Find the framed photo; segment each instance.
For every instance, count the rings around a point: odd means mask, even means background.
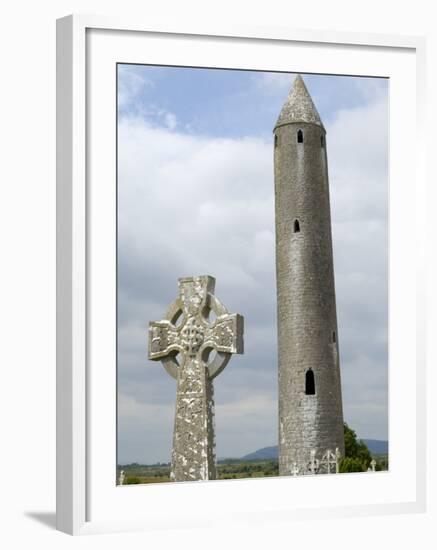
[[[214,523],[424,511],[426,472],[425,457],[424,266],[421,234],[424,226],[423,121],[424,41],[419,38],[261,29],[174,29],[95,17],[71,16],[58,20],[57,49],[57,272],[57,527],[70,535],[113,530],[208,526]],[[351,456],[351,440],[363,453]],[[354,471],[348,475],[315,475]]]

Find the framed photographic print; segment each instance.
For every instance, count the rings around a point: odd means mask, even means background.
[[[423,250],[420,237],[424,191],[421,133],[424,41],[408,37],[364,36],[277,30],[169,29],[83,16],[71,16],[58,21],[58,205],[57,507],[58,529],[74,534],[102,531],[246,521],[423,510],[425,503]]]

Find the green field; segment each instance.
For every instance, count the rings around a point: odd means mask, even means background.
[[[278,476],[278,462],[274,460],[258,461],[243,461],[231,459],[229,460],[219,461],[217,465],[218,475],[218,479],[230,479]],[[133,464],[119,466],[119,470],[124,470],[125,476],[124,484],[136,484],[170,482],[170,463],[166,464],[143,465]]]
[[[217,465],[218,475],[218,479],[229,479],[254,478],[278,476],[278,460],[262,460],[244,461],[237,459],[229,459],[227,460],[220,460]],[[124,470],[125,478],[124,484],[136,484],[155,483],[170,482],[170,463],[165,464],[143,465],[134,463],[127,465],[120,465],[119,470]],[[376,471],[388,470],[388,455],[373,455],[377,463]]]

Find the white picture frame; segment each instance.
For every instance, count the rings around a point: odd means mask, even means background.
[[[425,275],[423,229],[425,225],[424,110],[425,43],[424,38],[265,28],[174,28],[133,21],[91,16],[73,15],[57,21],[57,529],[73,535],[114,530],[164,528],[171,526],[207,526],[213,522],[266,520],[425,511],[426,497],[425,310]],[[114,89],[104,98],[100,92],[101,113],[92,113],[94,86],[104,93],[110,80],[110,68],[116,59],[125,62],[142,61],[140,41],[154,40],[144,49],[148,62],[181,65],[187,52],[200,50],[199,42],[207,46],[208,66],[220,66],[220,58],[233,59],[233,66],[242,68],[252,55],[252,68],[272,69],[272,52],[292,48],[308,51],[313,64],[303,72],[334,72],[335,63],[339,74],[371,74],[393,78],[391,93],[390,196],[390,424],[391,470],[387,475],[363,478],[366,474],[299,479],[246,480],[230,483],[170,484],[160,487],[115,487],[114,459],[111,445],[115,445],[115,383],[111,369],[99,370],[98,364],[112,365],[115,344],[114,327],[97,318],[107,295],[113,295],[115,276],[96,293],[95,278],[114,263],[111,244],[97,257],[96,239],[113,239],[114,195],[90,182],[99,180],[115,178],[113,157],[105,164],[97,157],[109,158],[115,121],[106,122],[105,109],[114,104]],[[404,124],[416,143],[415,155],[406,156],[407,149],[394,130]],[[107,341],[110,333],[114,340],[104,348],[108,356],[95,360],[96,347]],[[196,514],[175,513],[186,501],[196,510]],[[407,265],[401,244],[414,251],[412,265]],[[274,56],[277,70],[286,70],[287,59]],[[330,61],[320,60],[320,51],[330,48]],[[92,449],[97,437],[102,451],[98,459]],[[408,404],[403,401],[403,391],[409,384],[411,396]],[[411,209],[411,193],[405,193],[408,177],[416,208]],[[95,378],[103,377],[99,396],[96,392]],[[409,231],[402,227],[402,219],[408,211]],[[296,496],[294,502],[289,499],[291,483]],[[197,503],[208,500],[208,511]],[[386,60],[377,68],[376,57]],[[102,231],[95,231],[97,217]],[[350,68],[355,55],[356,69]],[[88,122],[93,116],[92,131]],[[403,430],[398,429],[401,416]],[[409,446],[402,440],[409,437]]]

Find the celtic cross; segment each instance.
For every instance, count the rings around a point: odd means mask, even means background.
[[[310,454],[310,462],[308,466],[308,470],[310,474],[317,474],[319,469],[319,461],[316,457],[316,451],[313,449]]]
[[[225,367],[234,353],[243,353],[243,317],[238,314],[230,314],[223,304],[214,296],[215,279],[210,276],[179,278],[179,297],[169,306],[164,320],[150,323],[149,330],[149,359],[161,362],[169,374],[177,380],[176,408],[173,441],[171,477],[174,481],[216,479],[214,424],[214,405],[212,381]],[[215,319],[210,319],[211,312],[215,315]]]
[[[327,474],[330,474],[333,469],[335,473],[339,473],[339,469],[341,454],[337,447],[334,454],[331,449],[328,449],[323,456],[321,461],[321,465],[325,466]]]

